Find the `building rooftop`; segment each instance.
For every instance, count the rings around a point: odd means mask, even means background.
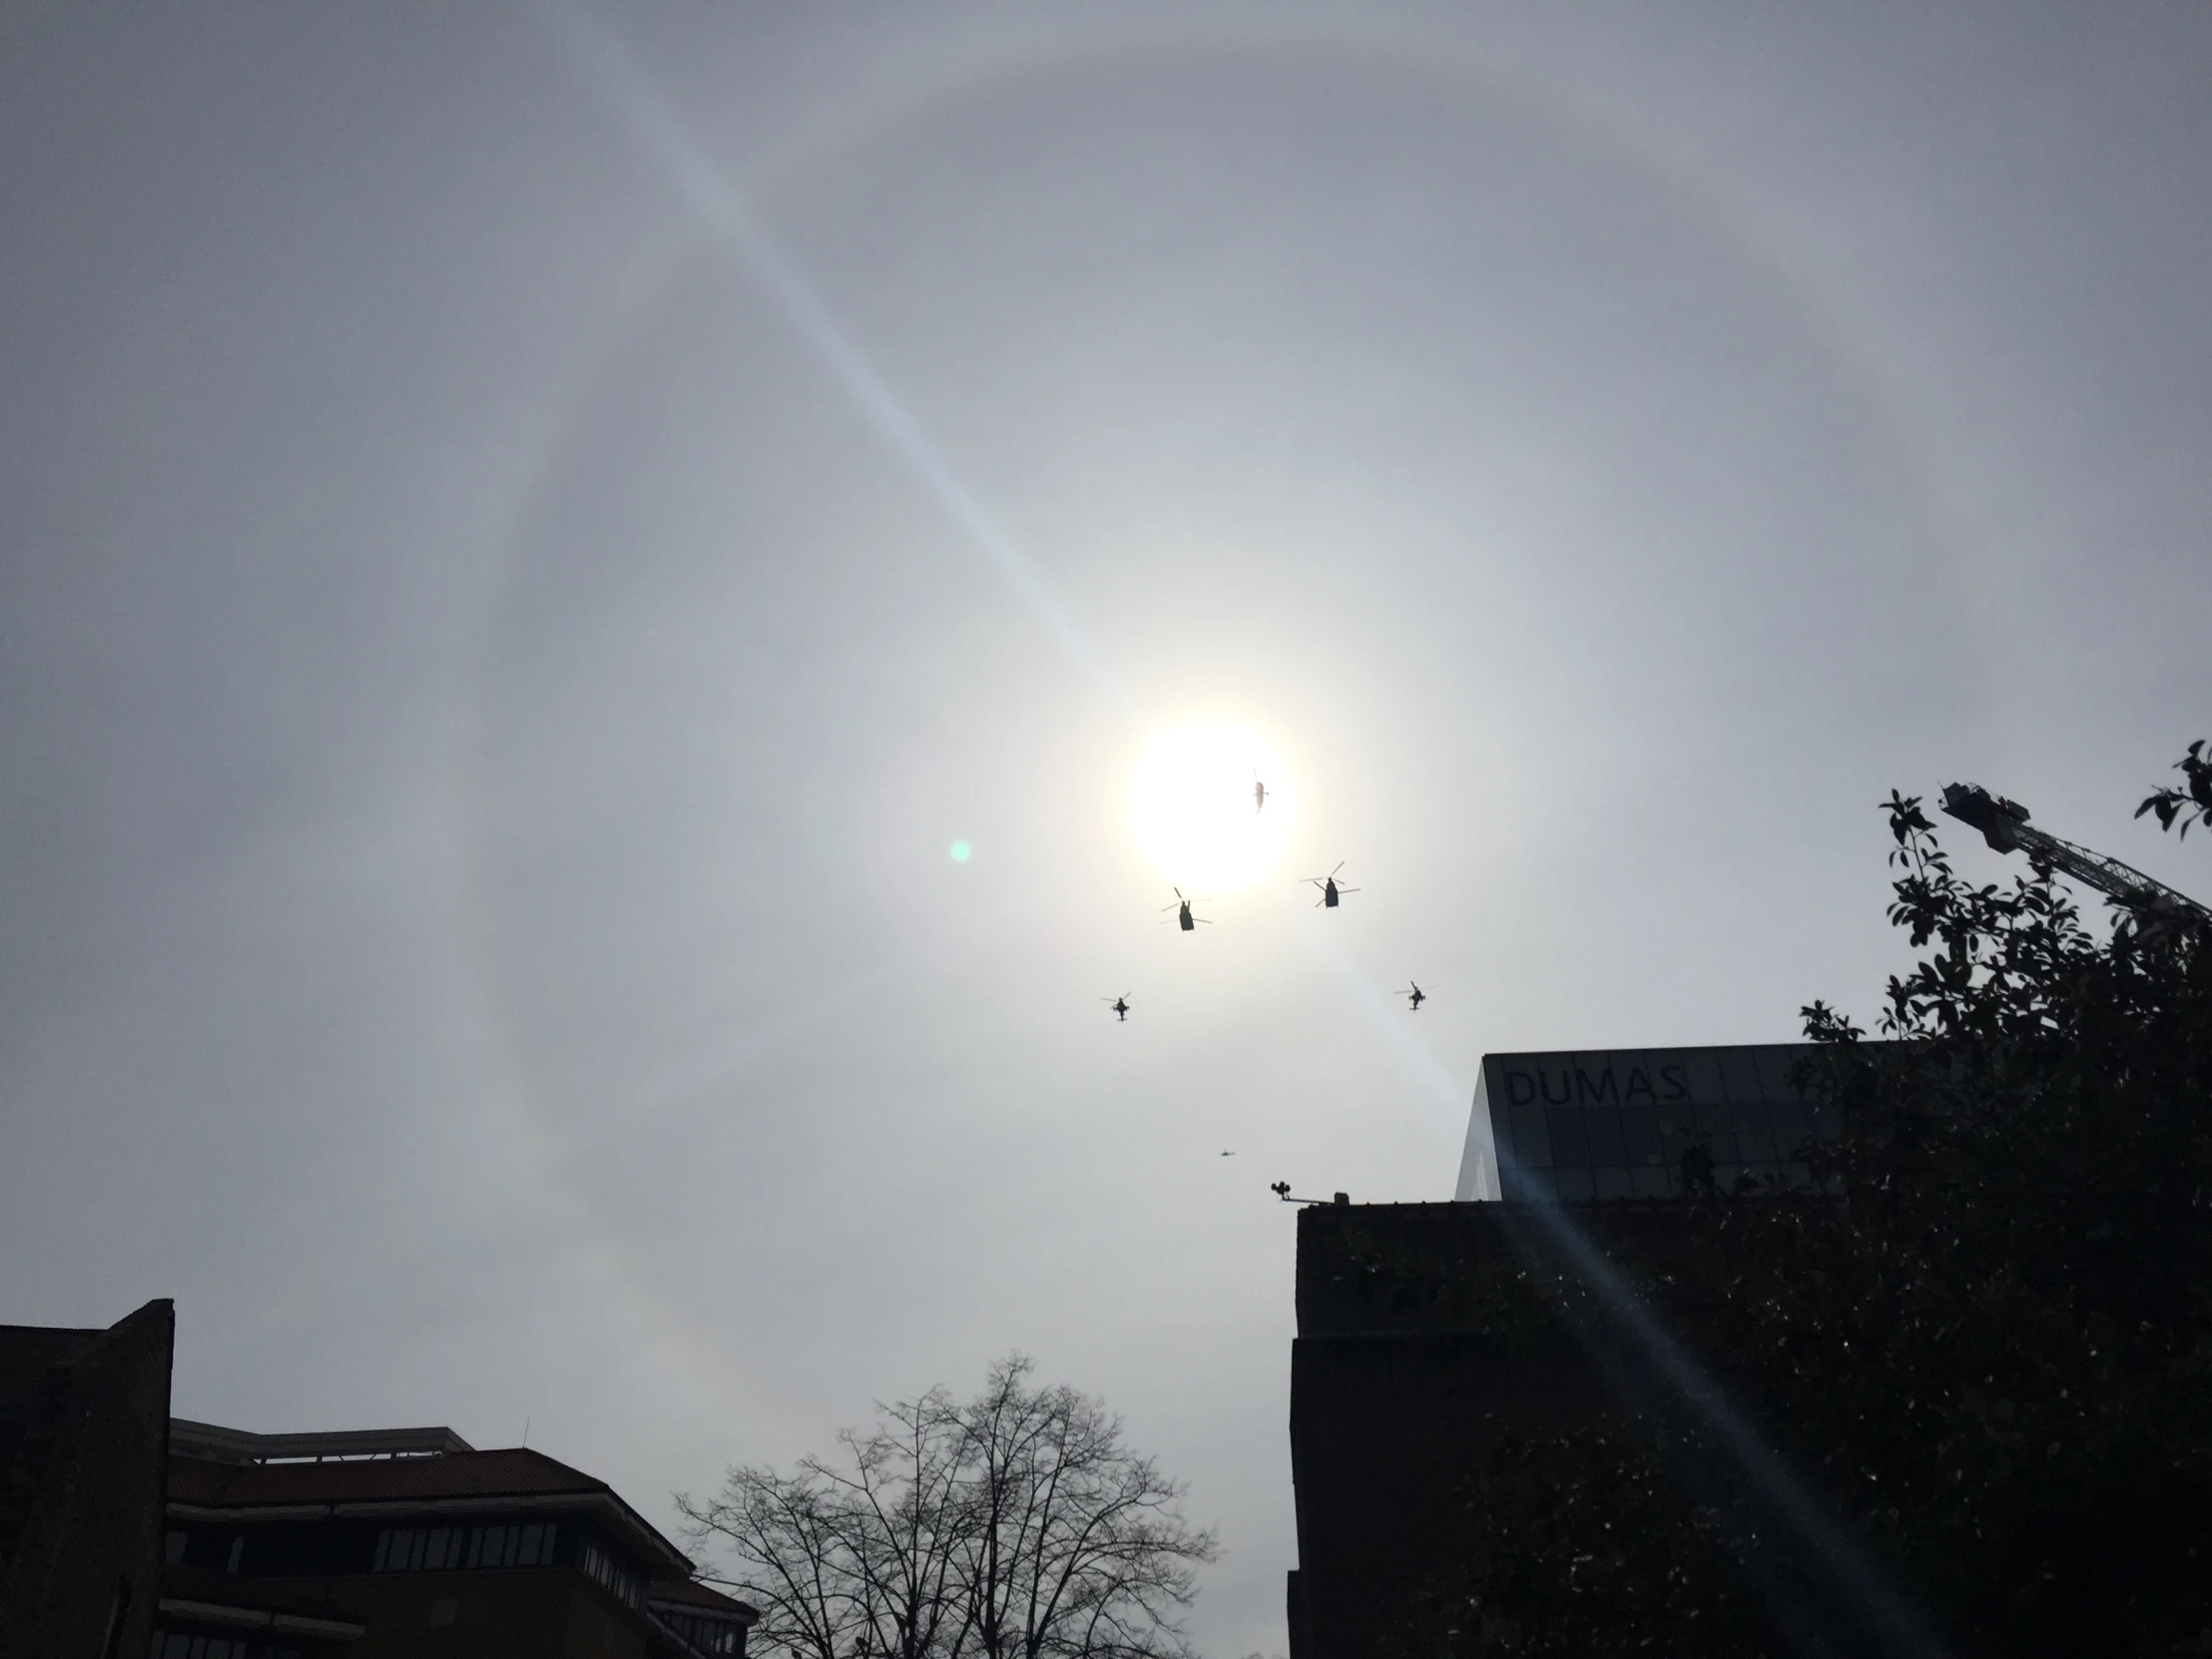
[[[548,1494],[614,1495],[608,1484],[530,1448],[464,1451],[432,1457],[396,1457],[368,1460],[248,1463],[214,1462],[174,1449],[169,1488],[172,1501],[228,1507],[374,1502]]]
[[[452,1429],[445,1426],[265,1434],[179,1418],[171,1418],[170,1442],[173,1453],[217,1462],[256,1463],[434,1456],[474,1449]]]
[[[193,1442],[189,1431],[181,1440],[173,1436],[168,1495],[172,1515],[190,1519],[252,1519],[302,1518],[318,1515],[483,1512],[507,1508],[591,1510],[629,1541],[656,1577],[690,1579],[695,1564],[616,1494],[608,1484],[531,1448],[343,1455],[301,1460],[220,1461],[183,1449]],[[331,1439],[338,1436],[265,1436],[270,1441]],[[465,1446],[449,1429],[396,1431],[445,1435]],[[366,1437],[395,1431],[361,1431]]]
[[[729,1596],[695,1579],[656,1579],[650,1586],[647,1599],[651,1603],[666,1604],[739,1619],[749,1623],[758,1617],[758,1611],[749,1604]]]

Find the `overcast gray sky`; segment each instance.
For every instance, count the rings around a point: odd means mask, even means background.
[[[478,1444],[531,1443],[607,1478],[656,1519],[734,1460],[784,1460],[933,1382],[966,1388],[1008,1348],[1117,1407],[1225,1537],[1193,1626],[1207,1653],[1279,1652],[1293,1530],[1286,1433],[1294,1223],[1266,1183],[1382,1201],[1448,1198],[1479,1055],[1496,1049],[1788,1040],[1816,995],[1871,1017],[1904,943],[1885,926],[1883,795],[1967,777],[2030,803],[2039,822],[2204,894],[2209,866],[2127,815],[2212,714],[2204,649],[2212,510],[2212,8],[1442,6],[1064,7],[14,5],[0,35],[0,1321],[85,1325],[178,1299],[177,1410],[258,1430],[447,1421]],[[1129,824],[1130,778],[1149,740],[1199,719],[1243,722],[1277,748],[1300,811],[1284,860],[1180,933]],[[1344,860],[1362,893],[1325,913],[1292,880]],[[1960,865],[1995,879],[2002,862],[1961,835]]]

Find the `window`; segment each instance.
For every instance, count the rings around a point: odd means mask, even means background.
[[[443,1570],[458,1567],[469,1529],[446,1526],[441,1527],[385,1529],[379,1533],[373,1571]]]
[[[551,1523],[519,1522],[476,1527],[471,1538],[467,1563],[471,1567],[508,1567],[552,1564],[555,1527]]]
[[[152,1659],[247,1659],[248,1647],[245,1639],[197,1634],[167,1632],[156,1635]]]
[[[641,1608],[644,1600],[644,1582],[640,1576],[625,1566],[595,1542],[586,1541],[579,1554],[579,1563],[586,1571],[619,1599],[632,1608]]]
[[[552,1565],[557,1527],[551,1522],[516,1522],[472,1526],[389,1528],[379,1531],[372,1570],[378,1572]]]

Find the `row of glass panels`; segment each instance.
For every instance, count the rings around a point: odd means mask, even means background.
[[[1789,1072],[1809,1051],[1807,1044],[1754,1047],[1577,1052],[1485,1056],[1483,1088],[1496,1147],[1502,1197],[1563,1201],[1675,1197],[1701,1188],[1706,1177],[1725,1191],[1742,1175],[1802,1182],[1807,1172],[1793,1157],[1808,1140],[1834,1136],[1832,1113],[1807,1103],[1788,1082]]]

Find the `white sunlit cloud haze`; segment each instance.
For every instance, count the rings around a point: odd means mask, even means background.
[[[1869,1018],[1906,945],[1885,923],[1883,797],[1968,778],[2031,804],[2038,822],[2203,895],[2202,858],[2128,816],[2208,718],[2212,406],[2202,274],[2212,263],[2212,14],[2197,4],[2096,9],[1325,6],[0,7],[0,1322],[93,1325],[175,1296],[178,1411],[256,1430],[448,1422],[477,1444],[530,1443],[607,1479],[660,1525],[732,1461],[790,1461],[891,1396],[972,1384],[1009,1349],[1106,1399],[1224,1537],[1191,1625],[1205,1654],[1280,1653],[1293,1532],[1287,1425],[1294,1218],[1267,1183],[1370,1200],[1447,1199],[1484,1051],[1788,1040],[1815,996]],[[2002,860],[1956,834],[1960,867],[1996,880]],[[1341,908],[1301,883],[1343,864]]]

